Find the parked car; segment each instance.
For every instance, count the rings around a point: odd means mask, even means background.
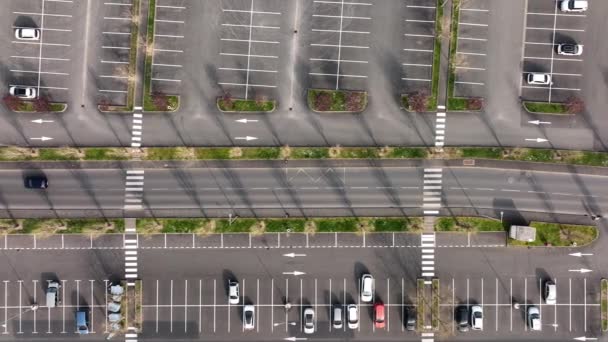
[[[35,87],[13,86],[12,85],[9,89],[9,94],[13,96],[15,96],[21,99],[32,99],[36,98],[37,94],[37,91]]]
[[[83,309],[79,309],[76,313],[76,330],[78,334],[87,334],[89,333],[88,324],[88,313],[87,311]]]
[[[349,329],[357,329],[359,325],[359,313],[357,305],[353,304],[349,304],[347,308],[348,320],[348,325]]]
[[[246,305],[243,307],[243,311],[244,329],[247,330],[253,330],[255,327],[255,306],[253,305]]]
[[[460,306],[457,308],[456,315],[456,323],[460,332],[467,332],[469,329],[469,311],[467,306]]]
[[[417,317],[416,312],[414,308],[408,307],[406,311],[406,318],[405,327],[407,331],[415,331],[416,329],[416,321]]]
[[[49,281],[47,285],[46,294],[46,305],[48,308],[52,308],[57,306],[60,302],[59,295],[59,289],[61,288],[61,284],[59,282],[55,281]]]
[[[566,43],[562,44],[558,44],[557,49],[557,53],[561,55],[575,56],[579,56],[582,55],[583,50],[583,46],[578,44],[575,44]]]
[[[583,12],[587,10],[588,8],[588,1],[586,0],[562,0],[559,7],[561,11],[566,12]]]
[[[46,189],[48,186],[48,181],[46,177],[42,176],[29,176],[24,178],[24,186],[29,189]]]
[[[376,302],[374,305],[374,311],[373,309],[374,315],[374,322],[375,326],[377,329],[381,329],[385,327],[385,307],[383,303],[381,302]]]
[[[41,33],[40,29],[34,28],[16,28],[15,31],[15,38],[19,40],[39,40],[41,35]]]
[[[553,84],[551,75],[546,73],[529,73],[527,79],[528,84],[535,85],[549,85]]]
[[[373,277],[369,274],[364,274],[361,279],[361,301],[364,302],[370,302],[373,300],[374,286],[374,281]]]
[[[343,315],[342,306],[340,305],[335,305],[333,309],[333,316],[332,318],[333,328],[338,329],[342,329],[343,325]]]
[[[540,331],[541,329],[540,311],[539,311],[538,307],[534,306],[530,306],[528,309],[528,316],[527,314],[529,328],[534,331]]]
[[[229,290],[229,303],[233,305],[239,304],[239,300],[240,293],[239,289],[239,285],[238,281],[230,280],[228,284]]]
[[[313,308],[306,308],[303,313],[303,329],[306,334],[310,334],[314,333],[315,329],[315,324],[314,320],[315,316],[315,313]]]
[[[475,305],[471,307],[471,316],[470,320],[471,322],[471,326],[473,330],[483,330],[483,310],[481,306]]]
[[[556,304],[556,284],[552,281],[550,280],[545,282],[544,291],[544,296],[546,304],[552,304],[550,305]]]

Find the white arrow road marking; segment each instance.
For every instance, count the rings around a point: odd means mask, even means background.
[[[31,122],[40,124],[45,123],[51,123],[55,121],[51,120],[45,120],[41,119],[37,119],[35,120],[31,120]]]
[[[32,140],[39,140],[44,141],[51,140],[54,138],[43,136],[41,137],[29,138]]]
[[[568,271],[573,272],[585,273],[592,272],[592,270],[583,268],[579,269],[571,269]]]
[[[235,137],[236,140],[244,140],[248,141],[252,140],[256,140],[258,139],[257,137],[247,136],[245,137]]]
[[[538,120],[531,120],[533,121],[529,121],[527,122],[535,125],[536,125],[549,124],[550,126],[551,122],[542,121]]]
[[[249,119],[243,118],[244,119],[239,119],[234,121],[241,123],[245,123],[245,124],[249,122],[258,122],[258,120]]]
[[[303,275],[306,273],[304,272],[298,271],[294,271],[292,272],[283,272],[284,275],[292,275],[296,276]]]
[[[306,254],[299,254],[293,253],[289,253],[287,254],[283,254],[283,256],[284,256],[292,258],[299,256],[306,256]]]
[[[530,139],[532,138],[527,138],[524,140],[529,141],[534,141],[538,143],[544,142],[548,142],[548,140],[547,139],[539,138]]]
[[[592,253],[585,253],[578,252],[574,253],[571,253],[568,255],[573,256],[579,257],[586,256],[591,256],[594,254]]]
[[[594,337],[589,337],[584,336],[580,337],[574,338],[574,340],[581,341],[594,341],[598,339]]]
[[[303,341],[307,340],[307,338],[293,337],[288,337],[284,338],[284,340],[289,341]]]

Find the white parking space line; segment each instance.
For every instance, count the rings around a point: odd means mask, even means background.
[[[422,34],[416,34],[404,33],[404,36],[419,37],[435,38],[435,36],[434,35]]]
[[[585,30],[581,29],[572,29],[558,28],[552,29],[554,28],[535,27],[526,27],[527,30],[540,30],[555,31],[574,32],[585,32]]]
[[[38,28],[39,30],[50,31],[68,32],[72,32],[72,30],[70,29],[66,29],[50,28],[46,27],[48,28]],[[22,28],[28,28],[30,27],[20,26],[13,26],[13,29]],[[50,0],[45,0],[48,1]]]
[[[368,31],[361,31],[349,30],[345,30],[323,29],[312,29],[313,32],[319,32],[338,33],[343,33],[362,34],[370,34],[370,32]]]
[[[72,17],[72,15],[60,14],[45,13],[44,10],[44,5],[42,10],[43,11],[39,13],[31,12],[24,12],[14,11],[13,14],[25,15],[32,16],[38,16],[45,17],[43,16],[62,17]],[[48,0],[44,0],[43,2],[46,1],[50,1]]]
[[[342,63],[355,63],[368,64],[368,61],[356,60],[334,59],[316,58],[310,58],[311,61],[325,61],[336,62],[340,61]]]
[[[32,45],[49,46],[59,46],[68,47],[72,46],[70,44],[54,43],[35,42],[16,41],[12,41],[12,43],[17,44],[28,44]]]
[[[70,61],[70,59],[64,58],[57,58],[45,57],[40,58],[43,60],[63,61]],[[39,59],[39,57],[31,56],[10,56],[11,58],[22,59]]]
[[[316,3],[331,4],[343,4],[341,3],[347,4],[351,6],[372,6],[372,4],[371,3],[353,2],[336,1],[322,0],[315,0],[312,2]]]

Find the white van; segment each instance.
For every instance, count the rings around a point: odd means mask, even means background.
[[[54,281],[49,281],[47,286],[46,293],[46,306],[49,308],[53,308],[57,306],[60,302],[59,297],[59,290],[61,286],[58,282]]]

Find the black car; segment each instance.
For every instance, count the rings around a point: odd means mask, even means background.
[[[461,332],[465,332],[469,330],[469,311],[467,307],[465,306],[461,306],[457,308],[456,315],[456,322],[458,326],[458,330]]]
[[[411,308],[407,308],[406,315],[405,327],[407,331],[415,331],[416,329],[416,313],[415,309]]]
[[[48,186],[48,181],[46,177],[42,176],[29,176],[25,178],[24,183],[25,187],[31,189],[46,189]]]

